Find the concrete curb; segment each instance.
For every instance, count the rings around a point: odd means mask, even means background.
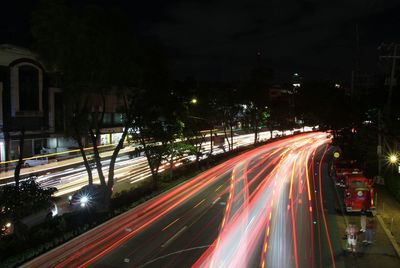
[[[384,222],[382,217],[380,216],[382,215],[377,214],[376,217],[378,220],[383,229],[390,241],[394,249],[395,250],[398,257],[399,259],[400,257],[400,247],[394,237],[389,230]]]

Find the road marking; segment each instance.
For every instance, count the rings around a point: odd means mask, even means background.
[[[146,263],[145,263],[138,267],[143,267],[147,266],[147,265],[159,260],[162,259],[166,258],[170,256],[179,254],[185,252],[191,251],[193,250],[206,248],[213,247],[213,245],[206,245],[204,246],[195,247],[191,248],[185,249],[171,253],[167,254],[168,255],[161,256],[155,259],[151,260]]]
[[[162,229],[162,231],[166,230],[168,228],[178,221],[180,218],[178,218],[172,222]]]
[[[167,241],[163,244],[160,246],[163,248],[165,247],[176,239],[183,231],[187,229],[187,226],[185,226],[180,230],[173,236]]]
[[[218,197],[217,199],[213,201],[212,205],[214,205],[219,201],[221,197]]]
[[[205,199],[203,199],[203,200],[196,204],[193,208],[196,208],[197,207],[205,201]]]
[[[223,184],[219,186],[215,191],[216,193],[223,185]]]

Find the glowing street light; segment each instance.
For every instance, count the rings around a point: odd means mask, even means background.
[[[398,161],[399,160],[397,155],[396,154],[392,154],[388,156],[388,159],[391,164],[396,164]]]
[[[190,102],[192,103],[190,104],[197,104],[198,101],[197,98],[192,98]]]

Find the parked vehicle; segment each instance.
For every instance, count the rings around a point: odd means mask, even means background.
[[[47,220],[49,220],[57,216],[58,214],[58,208],[56,204],[54,203],[50,203],[48,207],[40,210],[29,215],[23,218],[22,218],[21,222],[29,228],[30,228],[43,222]],[[14,229],[14,224],[11,220],[6,222],[1,226],[1,230],[3,235],[8,235],[13,233]],[[3,207],[1,212],[2,212],[6,209]]]
[[[354,175],[347,175],[345,180],[346,186],[344,194],[344,199],[345,207],[347,212],[358,212],[364,209],[367,211],[371,211],[375,210],[374,197],[374,190],[372,186],[373,184],[372,180],[365,177],[361,174]]]
[[[362,175],[363,173],[362,171],[356,168],[343,168],[341,169],[336,169],[336,185],[340,187],[345,188],[346,186],[346,178],[347,176],[356,175]]]
[[[24,164],[22,165],[25,167],[32,167],[42,165],[48,164],[49,162],[49,161],[48,157],[39,157],[37,158],[25,160]]]
[[[104,201],[106,196],[106,188],[101,185],[97,184],[87,185],[83,187],[68,197],[69,201],[69,204],[72,209],[85,209],[83,208],[90,209],[102,209],[104,205]]]
[[[336,161],[334,167],[335,174],[336,180],[336,185],[340,187],[345,188],[346,186],[346,177],[350,175],[362,175],[363,173],[361,169],[359,167],[356,161],[352,160],[343,160],[341,161]]]

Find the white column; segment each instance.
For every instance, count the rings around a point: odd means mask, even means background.
[[[5,150],[5,144],[4,139],[0,139],[0,160],[1,162],[6,161]]]

